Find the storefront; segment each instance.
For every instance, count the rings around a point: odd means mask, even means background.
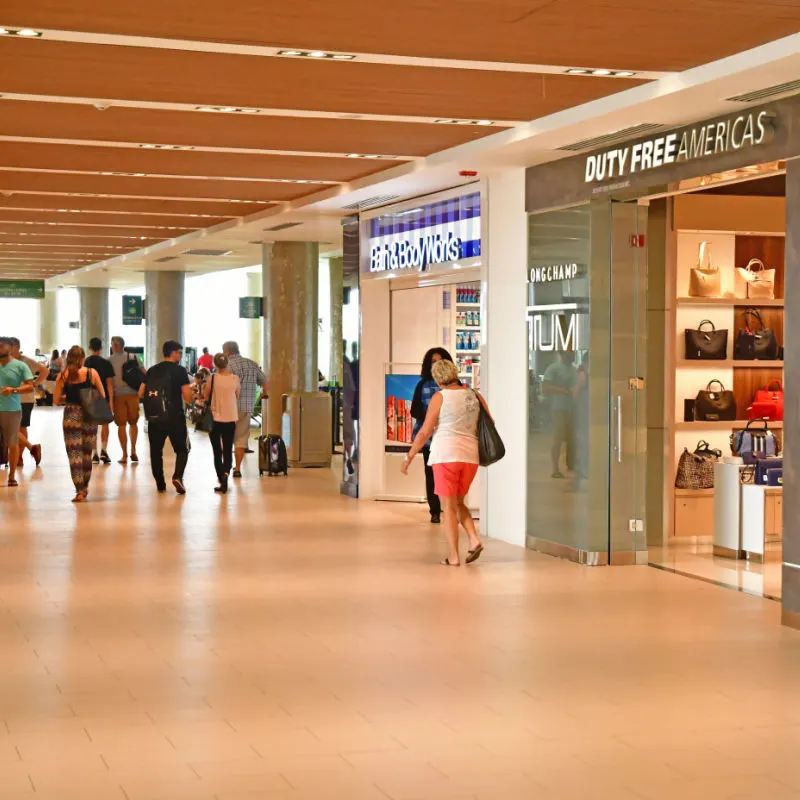
[[[783,333],[792,326],[794,300],[800,301],[800,160],[800,111],[800,97],[762,105],[750,104],[737,113],[632,140],[610,141],[603,150],[528,169],[525,188],[529,230],[527,281],[529,407],[527,487],[527,543],[532,548],[590,564],[650,563],[767,595],[788,591],[800,607],[800,525],[791,489],[795,474],[791,446],[796,437],[799,375],[792,371],[793,348]],[[740,443],[749,420],[752,428],[769,428],[768,437],[745,435],[745,444],[784,454],[758,486],[751,470],[731,461],[731,438]],[[722,454],[716,466],[699,461],[712,451]]]
[[[411,403],[425,353],[434,346],[446,349],[459,367],[461,381],[477,389],[481,384],[481,363],[484,302],[482,248],[485,221],[483,188],[478,183],[361,214],[360,257],[361,344],[359,405],[360,427],[359,466],[359,497],[372,499],[422,502],[426,493],[422,459],[415,460],[408,477],[401,476],[400,467],[412,441]],[[470,506],[479,510],[479,478],[470,494]]]

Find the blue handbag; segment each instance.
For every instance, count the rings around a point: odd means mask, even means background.
[[[782,466],[778,468],[772,468],[767,470],[767,486],[783,486],[783,471]]]
[[[768,485],[768,474],[771,469],[782,469],[783,458],[779,457],[764,457],[756,455],[754,460],[755,466],[755,483],[759,485]]]
[[[775,457],[778,453],[778,444],[775,435],[771,432],[765,419],[759,419],[748,422],[745,428],[733,432],[730,437],[731,450],[733,455],[742,457],[745,464],[754,464],[757,455],[764,457]]]

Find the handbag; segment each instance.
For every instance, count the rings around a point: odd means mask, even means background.
[[[748,419],[767,419],[773,421],[783,421],[784,393],[781,381],[777,379],[771,379],[765,388],[756,391],[753,402],[748,409]]]
[[[209,398],[207,404],[203,407],[201,412],[195,422],[195,430],[202,432],[209,433],[212,431],[214,422],[211,408],[214,386],[214,377],[212,374]]]
[[[690,269],[689,296],[694,297],[718,297],[722,294],[720,269],[714,267],[711,258],[710,243],[704,241],[699,244],[699,249],[697,266]],[[707,260],[707,267],[703,265]]]
[[[755,470],[754,483],[761,485],[768,485],[768,474],[771,469],[782,469],[783,465],[783,457],[768,456],[766,457],[761,456],[757,456],[754,461],[755,465]]]
[[[709,382],[705,390],[698,392],[695,402],[695,419],[702,421],[714,421],[735,420],[737,412],[736,402],[733,392],[725,389],[720,381],[715,379]],[[713,386],[719,384],[720,391],[714,391]]]
[[[702,320],[699,324],[697,329],[685,329],[685,359],[690,360],[726,360],[727,354],[728,330],[717,330],[711,320]],[[710,330],[703,330],[706,325],[710,326]]]
[[[750,260],[745,268],[737,268],[737,274],[744,280],[746,287],[746,297],[749,299],[774,299],[775,269],[767,269],[761,260],[755,258]]]
[[[734,431],[730,437],[732,455],[741,457],[745,464],[753,464],[757,455],[768,457],[776,456],[779,451],[777,439],[769,429],[767,420],[750,420],[743,429]]]
[[[479,402],[479,415],[477,429],[477,433],[479,452],[479,462],[481,466],[488,466],[502,459],[506,453],[504,444],[497,430],[494,422],[488,413],[479,395],[475,391],[475,395]]]
[[[110,406],[105,394],[96,389],[91,380],[92,369],[87,369],[87,380],[88,386],[82,387],[79,391],[80,403],[83,409],[85,418],[93,422],[100,424],[108,424],[114,420],[114,416],[111,411]]]
[[[721,451],[712,449],[706,441],[700,441],[692,454],[686,447],[679,459],[675,483],[675,487],[681,489],[710,489],[714,487],[714,463],[722,456]]]
[[[745,319],[745,328],[739,328],[734,346],[734,360],[777,360],[779,353],[777,338],[773,329],[765,327],[759,311],[753,308],[747,308],[744,313]],[[751,320],[758,322],[758,329],[751,325]]]

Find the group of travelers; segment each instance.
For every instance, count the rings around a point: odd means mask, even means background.
[[[122,337],[112,337],[110,356],[103,357],[103,341],[95,336],[89,342],[89,356],[78,344],[60,354],[56,349],[47,363],[35,361],[20,353],[20,341],[14,337],[0,337],[0,453],[8,462],[8,487],[18,487],[17,472],[26,449],[38,467],[42,458],[42,446],[30,442],[27,435],[37,387],[46,381],[54,383],[53,402],[64,407],[62,428],[72,481],[75,489],[74,503],[87,501],[93,464],[111,464],[108,448],[111,418],[116,423],[121,451],[120,465],[136,464],[141,404],[146,418],[152,472],[158,492],[166,492],[163,451],[168,439],[176,456],[170,483],[178,494],[185,494],[184,476],[189,456],[189,442],[186,412],[188,406],[207,410],[209,435],[218,485],[214,492],[227,493],[230,477],[241,478],[243,461],[249,449],[250,425],[258,391],[266,395],[266,377],[258,364],[242,356],[235,341],[226,342],[221,351],[211,358],[211,370],[204,366],[205,377],[198,390],[182,365],[183,345],[171,339],[163,343],[163,360],[146,370],[136,355],[127,351]],[[104,400],[107,414],[98,418],[87,410],[87,391]]]

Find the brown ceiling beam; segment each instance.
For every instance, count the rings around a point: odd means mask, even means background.
[[[75,224],[79,223],[94,226],[126,226],[130,227],[171,226],[179,226],[190,230],[213,225],[228,221],[226,217],[205,218],[151,214],[112,213],[65,211],[52,210],[48,211],[6,208],[0,204],[0,224],[7,221],[20,222],[52,222],[64,224]]]
[[[27,234],[29,236],[49,236],[53,234],[75,237],[76,239],[106,237],[133,237],[138,238],[142,236],[158,238],[174,238],[199,229],[177,226],[168,230],[152,227],[121,227],[43,223],[27,224],[2,220],[2,212],[0,212],[0,232],[7,233]]]
[[[138,237],[131,240],[98,236],[87,237],[83,238],[55,236],[25,236],[13,232],[7,233],[0,229],[0,245],[9,243],[28,244],[41,246],[62,245],[80,247],[86,244],[104,245],[109,246],[121,245],[127,247],[135,242],[135,249],[147,246],[172,237],[146,237],[142,240]]]

